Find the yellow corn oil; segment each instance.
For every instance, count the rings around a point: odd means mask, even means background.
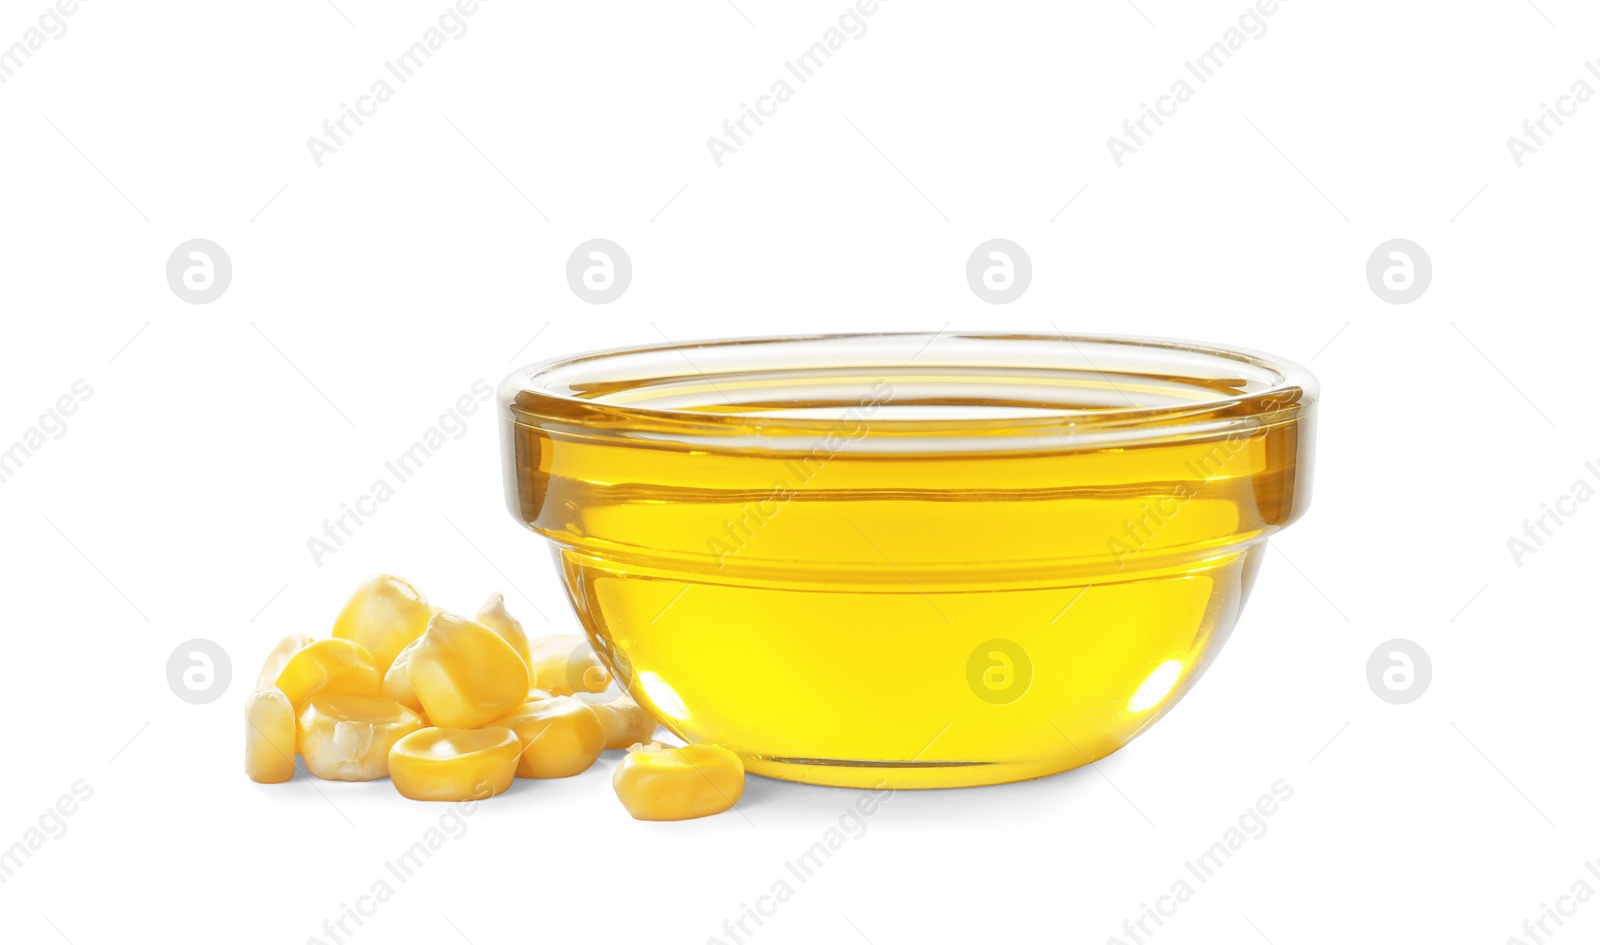
[[[1110,754],[1162,715],[1196,680],[1233,628],[1272,534],[1299,516],[1308,501],[1315,381],[1295,366],[1263,356],[1197,345],[1086,337],[966,334],[833,336],[672,345],[550,362],[514,374],[503,387],[507,495],[513,515],[549,541],[573,605],[593,644],[628,692],[681,739],[733,749],[752,773],[820,784],[922,788],[1009,782],[1070,769]]]

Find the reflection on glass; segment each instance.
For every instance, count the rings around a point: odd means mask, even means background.
[[[1178,680],[1184,664],[1178,660],[1169,660],[1160,664],[1143,682],[1130,701],[1128,707],[1130,712],[1142,712],[1159,704],[1170,692]]]

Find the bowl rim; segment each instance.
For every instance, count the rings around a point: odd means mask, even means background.
[[[662,444],[679,442],[705,448],[765,446],[781,452],[787,443],[839,433],[840,419],[724,413],[607,403],[539,382],[556,371],[621,357],[677,352],[692,370],[714,383],[693,360],[693,352],[714,348],[859,340],[919,342],[919,354],[941,339],[1066,343],[1114,390],[1118,385],[1083,352],[1081,344],[1114,345],[1133,351],[1185,352],[1236,362],[1269,372],[1276,379],[1267,388],[1187,402],[1146,406],[1108,407],[999,421],[992,418],[872,419],[866,442],[876,447],[892,443],[894,452],[925,452],[928,440],[937,441],[939,449],[962,446],[984,452],[1126,445],[1134,442],[1212,439],[1294,422],[1319,399],[1320,387],[1312,372],[1291,360],[1246,347],[1149,336],[1115,334],[941,329],[937,331],[878,331],[726,337],[685,342],[665,341],[605,348],[545,359],[517,368],[501,382],[498,399],[505,419],[570,435],[639,438]]]

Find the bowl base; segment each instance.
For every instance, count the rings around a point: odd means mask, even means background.
[[[867,762],[850,760],[744,757],[747,773],[793,782],[833,787],[886,790],[951,788],[995,785],[1042,778],[1079,767],[1086,762],[1066,763],[1053,759],[1048,762],[939,761],[935,762]]]

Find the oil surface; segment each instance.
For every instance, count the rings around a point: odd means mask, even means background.
[[[936,787],[1018,780],[1076,767],[1114,751],[1165,711],[1195,679],[1235,624],[1269,534],[1298,515],[1307,491],[1296,475],[1308,449],[1309,415],[1293,396],[1246,408],[1255,419],[1209,437],[1075,438],[1071,431],[1027,431],[1036,418],[1082,417],[1087,429],[1101,411],[1148,410],[1153,426],[1176,405],[1217,399],[1219,384],[1183,378],[1108,379],[1097,371],[970,371],[935,365],[869,371],[691,375],[587,392],[599,404],[707,413],[728,427],[693,439],[631,419],[627,435],[614,435],[592,416],[567,417],[568,402],[538,402],[536,421],[508,422],[512,509],[552,542],[576,611],[620,678],[681,737],[733,747],[757,773],[827,784]],[[932,436],[917,428],[923,417],[942,428]]]

